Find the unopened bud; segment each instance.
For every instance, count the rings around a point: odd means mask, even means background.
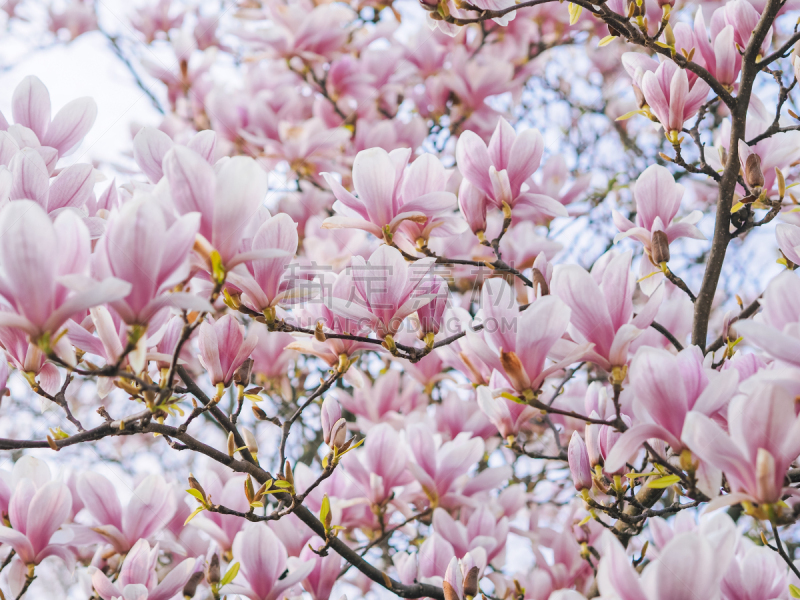
[[[550,291],[546,279],[540,270],[534,267],[532,271],[532,278],[534,291],[538,286],[540,296],[544,296],[549,295]]]
[[[751,154],[746,158],[745,169],[745,182],[752,188],[762,188],[765,182],[763,173],[761,167],[761,158],[756,154]]]
[[[479,570],[477,566],[473,566],[468,572],[464,580],[464,595],[468,597],[473,597],[477,595],[478,591],[478,580]]]
[[[782,200],[785,196],[786,188],[785,178],[781,170],[777,167],[775,167],[776,176],[778,185],[779,198]]]
[[[197,490],[202,495],[204,499],[208,497],[207,496],[203,488],[191,473],[188,479],[190,488]]]
[[[289,460],[285,460],[284,477],[286,481],[294,487],[294,481],[292,469]]]
[[[251,504],[254,502],[255,494],[255,490],[253,485],[252,480],[248,474],[245,480],[244,485],[245,495],[247,499],[249,504]]]
[[[651,255],[654,263],[658,265],[669,262],[670,258],[669,240],[666,233],[660,229],[652,233],[651,250]]]
[[[318,322],[315,327],[314,334],[315,339],[319,342],[325,342],[327,339],[322,327],[322,323]]]
[[[227,440],[227,452],[229,456],[233,457],[236,451],[236,445],[234,436],[233,432],[229,432]]]
[[[347,432],[347,424],[345,418],[340,418],[334,425],[331,431],[329,446],[340,449],[345,444]]]
[[[443,581],[443,592],[445,600],[459,600],[459,596],[455,589],[448,581]]]
[[[258,453],[258,445],[255,437],[253,433],[247,428],[242,428],[242,435],[246,446],[249,452],[254,455]]]
[[[341,408],[339,403],[333,395],[328,395],[322,403],[320,414],[323,437],[325,443],[330,446],[333,435],[332,435],[334,427],[341,418]]]
[[[245,386],[249,385],[251,376],[252,369],[254,362],[252,358],[247,358],[244,362],[235,372],[233,378],[236,385]]]
[[[255,405],[252,405],[252,410],[255,416],[258,420],[267,420],[268,417],[267,417],[266,413],[262,409]]]
[[[203,580],[204,574],[200,571],[193,574],[185,585],[183,589],[183,594],[184,598],[189,599],[193,598],[201,581]]]
[[[672,48],[674,48],[676,43],[676,39],[673,32],[672,27],[667,23],[664,29],[664,36],[666,44]]]
[[[570,470],[576,490],[579,491],[592,488],[592,476],[590,462],[587,447],[579,433],[576,430],[572,435],[568,448],[568,462]]]
[[[220,567],[219,556],[215,552],[210,560],[207,569],[206,575],[206,579],[209,584],[218,584],[220,581]]]

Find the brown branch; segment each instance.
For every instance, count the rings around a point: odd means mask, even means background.
[[[721,273],[730,237],[731,208],[739,173],[738,141],[745,136],[747,112],[755,78],[761,67],[755,62],[766,35],[783,3],[779,0],[768,0],[767,5],[751,37],[743,56],[741,80],[739,88],[739,94],[731,105],[731,135],[729,145],[729,157],[720,182],[715,229],[704,278],[695,306],[692,335],[692,343],[704,350],[706,346],[709,320],[713,300]]]

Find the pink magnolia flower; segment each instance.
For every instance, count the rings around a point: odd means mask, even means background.
[[[93,190],[95,179],[93,166],[86,164],[74,164],[64,169],[51,181],[47,166],[41,154],[33,148],[23,148],[14,155],[8,166],[13,180],[9,200],[27,199],[35,201],[54,217],[63,209],[82,209],[86,204],[94,199]]]
[[[762,304],[763,309],[757,320],[739,320],[735,326],[737,331],[747,342],[760,348],[772,357],[796,366],[800,366],[800,314],[800,280],[794,272],[785,271],[770,281],[764,293]]]
[[[793,163],[800,159],[800,131],[783,131],[760,141],[751,146],[741,139],[738,145],[740,162],[744,171],[748,156],[755,155],[760,159],[760,166],[764,181],[761,188],[774,198],[775,196],[777,179],[776,168],[781,170],[784,174],[788,173]],[[772,124],[774,116],[757,96],[753,96],[748,107],[745,140],[754,138],[765,132]],[[730,151],[729,142],[731,125],[730,120],[725,120],[722,124],[719,131],[720,143],[723,148]],[[712,160],[712,166],[721,170],[722,165],[716,163],[714,153],[708,153]],[[740,195],[745,196],[745,190],[738,185],[737,191]]]
[[[555,199],[563,205],[567,206],[579,199],[590,186],[592,177],[592,173],[585,173],[577,177],[569,184],[570,177],[565,158],[559,154],[550,157],[539,171],[540,177],[539,183],[530,178],[528,184],[532,192],[541,194]],[[540,213],[534,209],[527,210],[521,207],[521,214],[529,213],[526,217],[538,223],[546,223],[552,218],[545,214]]]
[[[669,243],[681,237],[688,237],[696,239],[706,239],[695,225],[702,217],[702,212],[698,210],[679,220],[675,220],[680,207],[685,187],[675,182],[674,177],[666,168],[659,165],[651,165],[638,178],[633,188],[636,205],[636,225],[615,210],[613,212],[614,223],[620,231],[615,238],[615,243],[627,237],[632,237],[643,244],[648,261],[642,260],[641,275],[646,276],[656,268],[653,257],[653,236],[658,230],[665,234]]]
[[[146,539],[141,539],[129,550],[122,565],[118,578],[113,582],[99,569],[93,568],[91,575],[93,588],[103,600],[116,600],[120,598],[127,600],[170,600],[185,586],[194,571],[195,559],[191,558],[182,561],[176,566],[159,582],[157,572],[159,549],[158,543],[152,549]]]
[[[64,155],[80,143],[93,125],[97,115],[97,106],[94,100],[88,97],[80,98],[67,103],[51,120],[51,106],[49,92],[41,80],[34,76],[28,76],[22,80],[15,90],[12,99],[12,114],[16,124],[26,127],[32,131],[42,146],[54,148],[58,155]],[[9,126],[5,118],[0,113],[0,130],[8,130]]]
[[[333,209],[341,216],[330,217],[323,222],[323,228],[356,228],[365,230],[388,242],[403,221],[408,219],[423,223],[443,213],[450,213],[456,205],[455,195],[445,190],[447,179],[445,171],[438,158],[431,154],[423,154],[407,167],[411,153],[410,149],[399,149],[388,153],[379,147],[358,152],[353,165],[353,185],[358,197],[349,192],[329,173],[322,173],[337,199]]]
[[[692,453],[722,471],[725,475],[732,491],[710,503],[707,510],[746,501],[762,504],[779,503],[783,494],[796,494],[796,489],[784,487],[784,479],[789,466],[800,454],[800,418],[796,417],[794,394],[768,381],[749,394],[741,394],[731,401],[728,408],[728,430],[727,434],[715,421],[697,411],[687,415],[683,436]]]
[[[251,331],[245,336],[245,327],[233,316],[228,314],[215,321],[206,321],[200,325],[198,338],[200,351],[199,359],[209,374],[213,385],[223,384],[225,387],[229,386],[236,371],[252,353],[258,341],[257,335]]]
[[[287,272],[287,268],[297,250],[299,239],[296,223],[287,214],[279,213],[266,219],[256,231],[250,244],[244,243],[245,248],[236,261],[244,263],[241,267],[228,275],[228,281],[243,292],[242,301],[250,308],[258,312],[273,312],[277,304],[291,302],[312,294],[312,286],[303,284],[291,271]]]
[[[670,141],[677,143],[683,124],[694,116],[708,96],[709,86],[702,80],[697,77],[691,85],[686,70],[679,68],[672,60],[665,60],[653,71],[647,71],[642,75],[641,84],[641,89],[647,103],[663,127]]]
[[[578,346],[569,342],[560,342],[570,323],[570,308],[556,296],[545,296],[537,300],[522,312],[518,310],[513,289],[503,279],[491,279],[484,284],[481,297],[484,324],[483,337],[488,343],[481,344],[475,333],[467,329],[467,337],[486,364],[490,365],[502,373],[517,393],[538,392],[545,379],[551,374],[580,359],[590,350],[589,346]],[[552,365],[546,367],[547,355],[555,352],[562,356]]]
[[[47,361],[47,357],[37,345],[30,343],[28,337],[23,330],[12,327],[0,327],[0,344],[5,352],[5,356],[15,368],[24,373],[35,376],[39,384],[47,393],[54,394],[58,392],[62,383],[58,368],[52,363]]]
[[[267,327],[259,323],[252,323],[251,327],[255,329],[258,339],[256,346],[251,354],[253,361],[253,373],[269,380],[279,381],[286,377],[291,363],[297,356],[297,352],[287,348],[296,340],[291,334],[280,332],[269,332]]]
[[[99,283],[87,277],[90,248],[89,233],[79,217],[70,211],[60,214],[53,223],[41,207],[31,200],[20,200],[9,204],[0,211],[0,227],[5,233],[0,240],[0,254],[2,258],[0,269],[0,293],[16,312],[0,312],[0,324],[21,329],[37,340],[45,335],[53,336],[69,318],[94,306],[120,299],[128,295],[131,289],[130,283],[110,277]]]
[[[174,146],[164,157],[163,168],[171,190],[173,202],[180,214],[199,212],[201,216],[199,233],[213,249],[219,253],[222,265],[228,270],[249,257],[239,255],[240,243],[244,235],[246,225],[255,216],[265,197],[268,187],[266,174],[253,159],[240,156],[234,157],[224,162],[217,171],[198,153],[184,146]]]
[[[176,509],[174,495],[170,493],[170,486],[158,475],[149,475],[134,488],[129,504],[123,509],[113,485],[106,477],[88,470],[79,476],[78,491],[87,511],[91,514],[95,523],[93,527],[73,526],[76,544],[101,542],[110,543],[117,553],[125,554],[141,539],[148,539],[166,526]]]
[[[365,335],[368,330],[363,323],[337,314],[333,308],[334,302],[346,302],[353,297],[354,284],[352,270],[344,270],[335,277],[329,273],[321,273],[319,289],[321,298],[307,304],[295,313],[304,327],[309,328],[322,327],[323,333],[331,332],[336,334]],[[344,357],[349,361],[362,350],[375,349],[374,344],[330,337],[321,342],[314,338],[293,341],[286,347],[300,352],[314,355],[325,361],[331,367],[339,365]],[[356,368],[350,367],[345,374],[345,378],[355,387],[361,387],[365,382]]]
[[[314,565],[313,569],[302,583],[303,587],[311,596],[312,600],[328,600],[342,567],[342,558],[334,552],[330,552],[325,556],[320,556],[313,552],[311,548],[318,549],[324,545],[324,541],[318,537],[313,537],[304,547],[299,556],[300,560],[307,561]]]
[[[633,567],[621,544],[609,533],[604,533],[602,539],[603,549],[597,577],[600,594],[604,597],[618,597],[630,600],[685,600],[688,588],[697,599],[718,597],[720,581],[728,566],[735,542],[735,531],[731,524],[731,528],[714,536],[706,536],[699,532],[690,532],[676,535],[660,553],[659,558],[648,565],[641,579]]]
[[[489,387],[480,385],[477,389],[477,402],[481,410],[491,422],[504,439],[514,437],[523,431],[530,428],[530,421],[539,411],[535,408],[526,404],[515,402],[503,396],[495,396]],[[497,379],[493,377],[493,383]]]
[[[71,2],[62,10],[56,11],[52,7],[48,9],[48,13],[50,20],[49,29],[58,35],[59,31],[66,29],[69,34],[69,39],[72,40],[86,32],[97,30],[97,17],[94,5],[86,0],[76,0]]]
[[[473,186],[482,192],[495,207],[500,208],[505,204],[512,208],[518,204],[531,205],[549,216],[568,216],[564,206],[548,196],[523,190],[522,185],[538,169],[544,149],[543,139],[538,130],[529,129],[517,134],[511,125],[501,118],[492,136],[488,147],[479,136],[470,131],[465,131],[459,139],[456,149],[458,167],[465,179]]]
[[[115,365],[123,354],[129,339],[129,332],[126,325],[117,314],[112,312],[104,306],[90,308],[88,320],[84,319],[82,326],[74,321],[68,321],[67,328],[70,341],[75,347],[104,359],[106,365]],[[125,367],[131,366],[136,373],[141,373],[149,360],[155,360],[163,364],[171,364],[172,354],[158,351],[157,345],[169,330],[157,320],[153,325],[154,334],[150,336],[142,335],[134,350],[128,354],[120,364]],[[98,377],[97,392],[102,399],[114,389],[114,378]],[[179,325],[178,334],[182,328],[182,318]]]
[[[783,561],[776,561],[776,554],[766,547],[753,545],[748,548],[740,550],[731,562],[722,580],[720,588],[723,596],[730,600],[758,600],[764,598],[780,598],[788,587],[788,581],[786,565]]]
[[[424,582],[428,582],[437,584],[441,581],[452,558],[457,558],[452,545],[439,534],[435,532],[425,538],[427,539],[420,545],[416,560],[418,561],[418,579]],[[410,570],[413,565],[410,560],[403,565],[404,569]]]
[[[147,42],[150,43],[155,39],[157,32],[169,33],[171,29],[180,27],[185,16],[185,10],[173,10],[172,0],[158,0],[158,2],[149,4],[137,9],[131,19],[131,24],[140,32],[144,35]]]
[[[158,129],[150,127],[143,127],[135,136],[133,142],[133,152],[136,163],[152,183],[158,183],[164,175],[163,162],[166,155],[176,144],[170,136]],[[215,131],[206,130],[197,133],[184,145],[200,155],[210,164],[214,163],[217,135]]]
[[[479,438],[470,438],[468,434],[459,435],[453,440],[438,445],[426,423],[420,423],[407,427],[407,433],[410,447],[416,462],[410,462],[408,466],[413,475],[419,482],[425,495],[433,506],[447,507],[461,502],[461,497],[457,490],[456,480],[463,476],[484,455],[484,442]]]
[[[497,518],[487,506],[482,505],[472,512],[466,520],[462,515],[461,520],[456,520],[445,510],[441,508],[435,508],[433,516],[433,524],[435,531],[452,544],[456,557],[463,557],[468,553],[478,548],[485,550],[485,562],[489,563],[505,549],[509,528],[508,518],[504,517]]]
[[[637,352],[630,366],[630,379],[634,394],[633,411],[637,416],[638,423],[623,433],[613,446],[605,461],[605,469],[609,472],[618,471],[636,453],[645,441],[655,438],[667,442],[672,452],[677,455],[686,447],[684,428],[688,415],[695,412],[712,418],[722,411],[736,392],[739,379],[738,374],[734,369],[721,372],[703,366],[702,353],[694,346],[685,349],[676,356],[665,349],[644,347]],[[716,496],[720,483],[719,472],[703,464],[698,471],[699,484],[705,495]]]
[[[436,420],[437,430],[445,436],[453,439],[462,432],[469,432],[471,436],[486,439],[496,435],[496,428],[483,411],[472,399],[467,400],[461,399],[457,393],[453,391],[446,395],[436,410]]]
[[[661,285],[634,318],[633,313],[632,294],[635,283],[630,272],[631,252],[625,252],[596,263],[591,274],[578,265],[560,265],[555,268],[552,281],[551,292],[562,299],[571,309],[571,335],[579,340],[595,344],[585,357],[607,371],[615,367],[621,367],[627,363],[628,346],[653,321],[661,302],[664,290]]]
[[[390,423],[401,429],[405,419],[415,411],[420,411],[426,406],[427,400],[418,387],[408,376],[403,377],[399,370],[391,369],[371,383],[365,378],[361,387],[352,390],[352,394],[342,390],[335,390],[333,393],[345,409],[356,415],[359,427],[363,432],[380,423]]]
[[[261,523],[248,523],[236,537],[233,547],[234,558],[242,565],[239,572],[233,583],[227,585],[224,591],[229,594],[240,594],[252,600],[277,600],[309,575],[315,567],[314,563],[292,558],[287,559],[287,550],[272,530]]]
[[[712,76],[725,86],[732,88],[741,70],[742,57],[736,46],[736,41],[742,41],[742,32],[727,22],[725,9],[717,9],[714,13],[711,21],[710,40],[703,14],[702,7],[699,7],[695,16],[694,29],[694,36],[695,46],[700,51],[692,58],[707,69]],[[741,46],[743,52],[747,44]],[[752,30],[747,35],[748,41]]]
[[[354,257],[351,262],[351,270],[355,291],[346,299],[333,297],[331,309],[338,314],[358,322],[361,328],[367,327],[371,329],[381,338],[392,336],[397,332],[405,318],[433,299],[429,297],[419,296],[418,289],[435,262],[435,258],[423,258],[409,265],[404,259],[398,250],[386,245],[380,245],[366,262],[362,257]]]
[[[407,452],[398,433],[389,425],[384,423],[375,426],[370,431],[363,448],[345,458],[342,462],[346,472],[358,485],[361,497],[365,497],[373,504],[379,505],[388,500],[395,488],[411,483],[413,479],[408,470]]]
[[[37,565],[48,556],[57,556],[71,566],[75,558],[67,545],[71,540],[69,535],[57,534],[58,529],[71,517],[72,499],[68,486],[58,481],[50,481],[50,473],[45,463],[31,457],[25,457],[14,470],[14,479],[16,484],[10,494],[10,500],[8,504],[8,526],[0,526],[0,542],[12,547],[16,553],[15,559],[26,565]]]
[[[118,213],[111,218],[105,235],[101,238],[93,255],[94,272],[99,277],[115,277],[131,284],[132,292],[123,299],[112,302],[111,306],[128,325],[147,325],[158,312],[171,307],[187,310],[210,311],[211,307],[207,300],[191,293],[166,293],[189,276],[188,258],[199,226],[200,214],[189,213],[168,224],[167,217],[155,201],[145,197],[134,199],[124,204]]]

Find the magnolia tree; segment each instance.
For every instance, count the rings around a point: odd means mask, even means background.
[[[156,2],[109,12],[103,3],[5,0],[6,40],[33,53],[91,38],[153,105],[150,123],[133,123],[128,153],[94,157],[83,141],[99,117],[96,101],[85,96],[53,108],[45,72],[28,73],[24,63],[3,65],[20,77],[0,120],[0,375],[0,426],[0,597],[148,600],[402,597],[444,600],[570,600],[597,597],[631,600],[768,600],[800,597],[800,568],[797,564],[800,464],[800,216],[792,187],[800,182],[798,5],[789,0],[674,1],[666,0],[420,0]]]

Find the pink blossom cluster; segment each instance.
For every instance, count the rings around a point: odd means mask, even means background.
[[[73,99],[54,111],[44,74],[20,77],[0,126],[0,452],[11,461],[0,465],[0,598],[89,597],[106,600],[245,599],[399,597],[444,600],[611,600],[774,600],[800,596],[800,565],[795,564],[800,473],[800,203],[794,195],[800,151],[795,99],[800,63],[794,3],[777,0],[552,2],[514,3],[500,0],[395,2],[241,1],[228,10],[164,0],[139,6],[126,19],[127,34],[110,32],[102,10],[83,0],[53,6],[39,16],[29,0],[2,4],[10,32],[42,21],[52,43],[101,38],[163,113],[133,127],[127,166],[93,156],[84,139],[97,131],[98,105],[92,98]]]

